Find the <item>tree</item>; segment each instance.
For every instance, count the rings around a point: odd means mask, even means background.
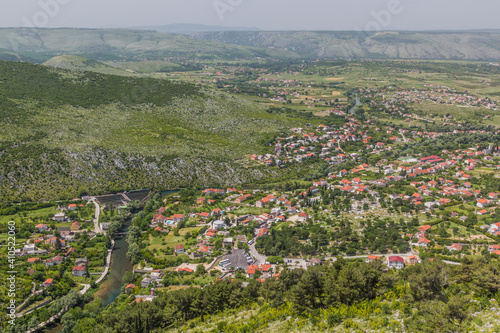
[[[122,224],[115,222],[110,223],[110,224],[108,228],[107,233],[111,239],[116,239],[116,235],[120,229]]]
[[[408,267],[405,272],[408,276],[408,280],[411,290],[411,294],[416,301],[427,300],[432,300],[443,296],[444,288],[448,283],[450,271],[449,267],[440,260],[436,260],[432,261],[424,261],[422,264]]]
[[[203,264],[199,264],[198,266],[197,264],[196,271],[196,276],[204,275],[206,272],[205,268]]]
[[[134,243],[129,245],[129,248],[126,255],[130,260],[132,264],[133,265],[134,265],[139,261],[140,257],[140,249],[137,243]]]
[[[137,241],[141,234],[141,230],[139,226],[133,225],[129,227],[127,237],[127,241],[129,244],[133,243]]]
[[[61,319],[61,323],[63,327],[63,332],[66,333],[70,333],[74,330],[73,329],[77,322],[75,319],[75,318],[71,312],[68,312],[64,314]]]
[[[28,329],[32,329],[38,326],[39,322],[39,321],[36,315],[34,316],[33,316],[30,320],[28,324]]]
[[[290,289],[290,298],[294,310],[300,313],[311,311],[322,305],[323,286],[321,282],[322,278],[317,269],[313,268],[304,272],[301,277],[299,282]]]

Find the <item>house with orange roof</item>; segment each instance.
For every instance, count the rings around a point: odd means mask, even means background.
[[[489,245],[488,248],[489,253],[492,253],[497,250],[500,250],[500,245]]]
[[[164,213],[166,209],[166,207],[161,207],[154,212],[159,215],[160,215]]]
[[[307,221],[310,217],[309,214],[305,213],[306,212],[302,212],[298,214],[298,221],[303,222]]]
[[[204,256],[211,254],[212,252],[213,247],[205,246],[200,246],[197,251],[200,254]]]
[[[259,237],[263,236],[267,234],[269,230],[265,228],[262,228],[259,232],[257,236],[258,237]]]
[[[183,267],[185,268],[179,268],[178,271],[180,272],[193,273],[193,270],[187,267]]]
[[[240,203],[245,201],[249,199],[251,195],[249,194],[245,194],[245,195],[238,197],[235,201],[235,202]]]
[[[201,212],[203,213],[199,213],[198,216],[205,220],[209,218],[210,216],[211,215],[207,212]]]
[[[65,256],[67,256],[75,252],[75,250],[72,246],[65,254]]]
[[[183,244],[178,244],[174,245],[174,247],[175,253],[180,254],[186,253],[185,252],[185,248]]]
[[[491,204],[491,202],[489,200],[485,199],[479,199],[477,202],[477,207],[484,208]]]
[[[262,271],[265,272],[269,272],[270,268],[271,270],[272,265],[270,264],[262,264],[261,267]]]
[[[81,277],[85,275],[85,267],[81,266],[74,266],[72,269],[72,275],[75,276]]]
[[[373,255],[368,255],[367,260],[366,258],[366,263],[369,263],[376,260],[381,260],[382,257],[381,256]]]
[[[43,287],[49,287],[53,285],[53,279],[51,278],[49,278],[45,280],[42,284]]]
[[[183,220],[184,220],[184,215],[182,214],[174,214],[173,217],[173,223],[178,223]]]
[[[422,201],[423,199],[422,195],[419,193],[415,192],[414,194],[413,192],[412,199],[414,201]]]
[[[35,227],[37,228],[39,232],[46,231],[48,230],[48,228],[47,224],[39,224]]]
[[[271,203],[271,200],[268,198],[266,197],[262,199],[257,201],[255,204],[256,207],[261,208]]]
[[[419,239],[417,243],[417,246],[423,247],[427,247],[431,241],[427,239],[425,237],[420,239]]]
[[[360,184],[361,183],[361,179],[358,177],[356,177],[352,179],[352,182],[356,184]]]
[[[248,265],[247,273],[249,278],[253,278],[256,272],[256,271],[260,271],[261,270],[258,265],[250,265],[249,267]]]
[[[421,259],[414,255],[411,255],[408,259],[408,261],[410,265],[414,265],[421,262]]]
[[[133,292],[131,291],[137,287],[133,284],[132,283],[128,284],[125,288],[125,291],[128,293]]]
[[[429,226],[431,225],[425,225],[421,226],[417,229],[422,232],[426,232],[433,227]]]
[[[461,251],[463,247],[463,244],[459,243],[455,243],[449,246],[446,246],[447,249],[451,251]]]
[[[82,225],[78,222],[76,221],[72,223],[71,228],[70,226],[71,231],[76,231],[80,230],[81,226]]]

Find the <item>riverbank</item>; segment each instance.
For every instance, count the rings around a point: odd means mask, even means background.
[[[106,257],[105,269],[102,274],[96,282],[96,284],[102,283],[94,294],[94,298],[98,297],[102,299],[105,305],[108,305],[121,294],[122,280],[126,271],[132,271],[132,266],[126,255],[128,248],[128,244],[126,241],[126,236],[122,235],[116,240],[112,240],[111,246]],[[53,326],[45,329],[43,333],[61,333],[64,327],[58,323]],[[65,313],[62,313],[40,327],[46,326],[54,322]],[[131,219],[124,224],[125,230],[124,228],[125,233],[131,225]]]

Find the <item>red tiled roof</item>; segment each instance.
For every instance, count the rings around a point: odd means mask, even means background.
[[[393,262],[395,261],[404,263],[404,259],[402,257],[398,256],[390,256],[389,258],[389,262]]]

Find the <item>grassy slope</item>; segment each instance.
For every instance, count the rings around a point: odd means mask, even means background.
[[[106,74],[121,75],[131,75],[131,73],[121,69],[116,68],[98,61],[93,60],[73,55],[60,55],[52,58],[43,63],[43,65],[58,68],[71,70],[90,71],[98,72]]]
[[[193,85],[172,83],[168,81],[111,76],[96,73],[59,70],[23,63],[0,62],[0,107],[2,111],[0,122],[0,191],[3,198],[32,199],[76,195],[82,189],[94,192],[128,188],[225,184],[234,184],[265,177],[276,176],[275,172],[266,168],[245,169],[233,161],[243,155],[269,149],[260,143],[261,138],[292,127],[298,121],[266,113],[265,108],[245,99],[214,91],[202,91]]]

